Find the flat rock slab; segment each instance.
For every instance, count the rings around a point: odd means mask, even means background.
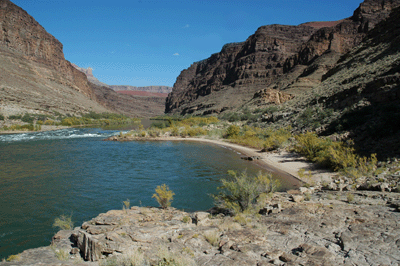
[[[346,192],[317,192],[294,203],[292,194],[286,193],[275,193],[265,204],[264,210],[277,210],[264,212],[260,215],[229,217],[220,213],[212,215],[207,212],[188,213],[171,208],[165,209],[142,207],[133,207],[128,210],[113,210],[102,214],[72,231],[61,231],[54,236],[52,246],[28,250],[21,253],[16,261],[8,262],[0,262],[0,265],[95,265],[109,263],[120,266],[128,258],[141,259],[149,265],[158,265],[162,263],[182,263],[177,265],[355,265],[398,265],[400,261],[400,215],[396,204],[400,199],[400,194],[383,192],[364,192],[353,193],[354,200],[348,204]],[[60,261],[56,256],[62,249],[67,255],[64,261]]]

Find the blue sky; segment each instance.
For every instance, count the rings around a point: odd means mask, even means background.
[[[225,43],[244,41],[261,26],[271,24],[297,25],[308,21],[330,21],[350,17],[363,0],[273,0],[129,0],[33,0],[10,0],[30,14],[50,33],[63,43],[65,58],[81,67],[92,67],[94,75],[101,81],[110,85],[128,85],[139,86],[162,85],[172,86],[180,72],[194,62],[207,58],[212,54],[220,51]]]

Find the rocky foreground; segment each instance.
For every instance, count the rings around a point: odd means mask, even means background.
[[[290,191],[286,193],[276,193],[268,199],[258,215],[241,215],[233,217],[214,211],[189,213],[172,208],[164,209],[149,207],[133,207],[127,210],[110,210],[72,230],[58,232],[53,238],[51,246],[28,250],[14,257],[12,262],[0,262],[0,265],[231,265],[400,265],[400,194],[385,192],[343,192],[321,191],[315,192],[311,189],[301,188],[300,191]]]

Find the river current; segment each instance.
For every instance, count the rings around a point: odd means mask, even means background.
[[[257,165],[240,159],[239,153],[222,146],[193,142],[150,141],[120,142],[103,141],[103,139],[120,132],[100,129],[65,129],[56,131],[5,135],[0,135],[0,259],[21,252],[25,249],[48,245],[57,229],[52,227],[55,218],[61,215],[71,215],[76,227],[83,222],[111,209],[121,209],[124,201],[129,199],[132,206],[157,206],[157,202],[152,197],[155,187],[165,183],[176,194],[171,206],[188,211],[206,210],[213,206],[213,202],[209,194],[216,193],[220,178],[226,177],[228,170],[246,171],[250,174],[256,174],[260,169]]]

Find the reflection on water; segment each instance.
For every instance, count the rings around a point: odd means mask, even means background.
[[[101,140],[119,132],[94,129],[69,129],[50,132],[42,132],[26,134],[4,135],[0,136],[0,259],[9,255],[18,253],[25,249],[49,244],[52,236],[57,230],[51,227],[54,219],[62,214],[71,215],[77,226],[83,222],[111,209],[121,209],[123,200],[130,199],[131,205],[158,206],[151,197],[156,186],[165,183],[176,193],[171,206],[189,211],[198,210],[206,210],[214,204],[208,194],[215,193],[221,177],[226,177],[227,170],[246,170],[251,174],[257,173],[260,169],[250,162],[241,160],[239,154],[218,146],[184,142],[106,142]]]

